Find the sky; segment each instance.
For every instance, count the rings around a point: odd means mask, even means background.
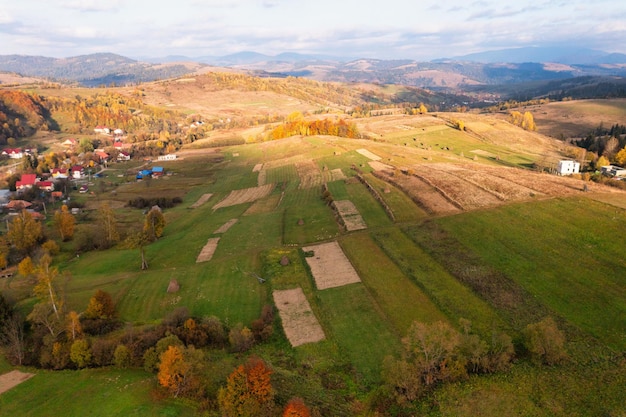
[[[533,1],[479,0],[452,1],[410,0],[175,0],[0,0],[0,55],[17,54],[62,58],[101,52],[115,53],[134,59],[178,55],[190,57],[219,56],[245,51],[253,51],[269,55],[290,52],[360,58],[429,60],[486,51],[531,46],[576,46],[626,54],[626,0],[537,0]]]

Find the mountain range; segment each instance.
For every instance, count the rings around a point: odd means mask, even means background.
[[[479,86],[510,85],[540,81],[544,82],[585,76],[616,77],[626,77],[626,55],[589,49],[536,47],[498,50],[440,59],[427,62],[420,62],[409,59],[401,60],[387,60],[292,53],[284,53],[273,56],[252,52],[243,52],[222,56],[201,56],[197,57],[171,56],[156,58],[144,57],[137,60],[110,53],[100,53],[59,59],[37,56],[11,55],[0,55],[0,71],[78,84],[91,87],[105,85],[126,85],[180,76],[200,71],[206,71],[212,66],[225,67],[260,76],[294,76],[315,79],[320,81],[359,82],[386,84],[400,84],[408,86],[453,90],[472,88]]]

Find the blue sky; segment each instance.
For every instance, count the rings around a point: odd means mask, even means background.
[[[578,46],[626,54],[626,2],[622,0],[517,1],[489,0],[444,1],[416,0],[202,0],[0,0],[0,55],[15,54],[67,57],[98,52],[112,52],[133,58],[183,55],[191,57],[216,56],[245,51],[252,51],[273,55],[283,52],[295,52],[384,59],[399,58],[427,60],[490,50],[530,46]]]

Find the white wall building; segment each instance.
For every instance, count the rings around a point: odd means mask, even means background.
[[[557,173],[559,175],[568,175],[575,174],[580,172],[580,163],[575,161],[569,160],[562,160],[558,162]]]

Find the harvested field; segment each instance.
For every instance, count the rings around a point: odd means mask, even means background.
[[[284,332],[290,343],[294,347],[309,343],[317,342],[325,338],[324,332],[317,319],[313,313],[304,293],[301,288],[286,290],[278,290],[273,292],[274,303],[279,311]]]
[[[253,167],[252,173],[253,172],[260,172],[262,170],[263,166],[263,164],[261,163],[257,164]]]
[[[253,202],[270,194],[274,187],[274,184],[267,184],[263,186],[231,191],[229,195],[214,206],[213,205],[213,211],[223,207],[227,207],[235,205]]]
[[[238,220],[238,219],[234,218],[236,219],[232,219],[227,222],[215,231],[214,230],[214,234],[222,234],[227,232]]]
[[[213,194],[211,193],[210,193],[202,195],[192,206],[191,204],[191,208],[197,208],[204,204],[206,202],[211,198]]]
[[[320,171],[317,165],[311,160],[300,162],[296,163],[295,165],[300,181],[299,188],[302,189],[313,188],[311,187],[319,186],[323,183],[323,179]]]
[[[342,220],[345,226],[347,231],[352,231],[366,229],[367,226],[362,217],[358,211],[355,205],[349,200],[341,200],[333,202],[334,206]]]
[[[1,394],[16,386],[30,378],[36,375],[31,373],[26,373],[16,370],[4,374],[0,376],[0,394]]]
[[[378,161],[369,161],[368,163],[370,166],[374,171],[392,170],[395,168],[394,167],[383,163]]]
[[[488,192],[474,184],[454,175],[443,169],[433,169],[432,165],[425,166],[416,166],[414,175],[418,177],[436,188],[451,201],[464,210],[469,210],[497,205],[501,202],[495,195]]]
[[[243,214],[247,216],[250,215],[273,212],[279,205],[284,194],[284,192],[279,195],[270,195],[254,202]]]
[[[305,258],[310,268],[317,287],[320,290],[337,287],[362,281],[339,245],[336,241],[327,243],[301,248],[305,252],[313,252],[313,256],[308,256]]]
[[[371,152],[366,149],[357,149],[356,152],[374,161],[378,161],[382,159],[382,158],[375,154]]]
[[[340,168],[338,168],[330,171],[331,177],[330,181],[334,181],[346,179],[347,178],[346,176]]]
[[[203,248],[197,258],[196,263],[206,262],[211,259],[217,247],[220,238],[209,238],[208,242]]]
[[[267,171],[265,170],[261,170],[260,172],[259,170],[257,181],[258,186],[262,186],[266,185],[266,179]]]
[[[393,184],[402,190],[417,204],[429,213],[437,215],[444,214],[452,214],[460,211],[460,209],[442,195],[433,187],[418,177],[405,175],[395,176],[386,171],[377,175],[382,179]]]

